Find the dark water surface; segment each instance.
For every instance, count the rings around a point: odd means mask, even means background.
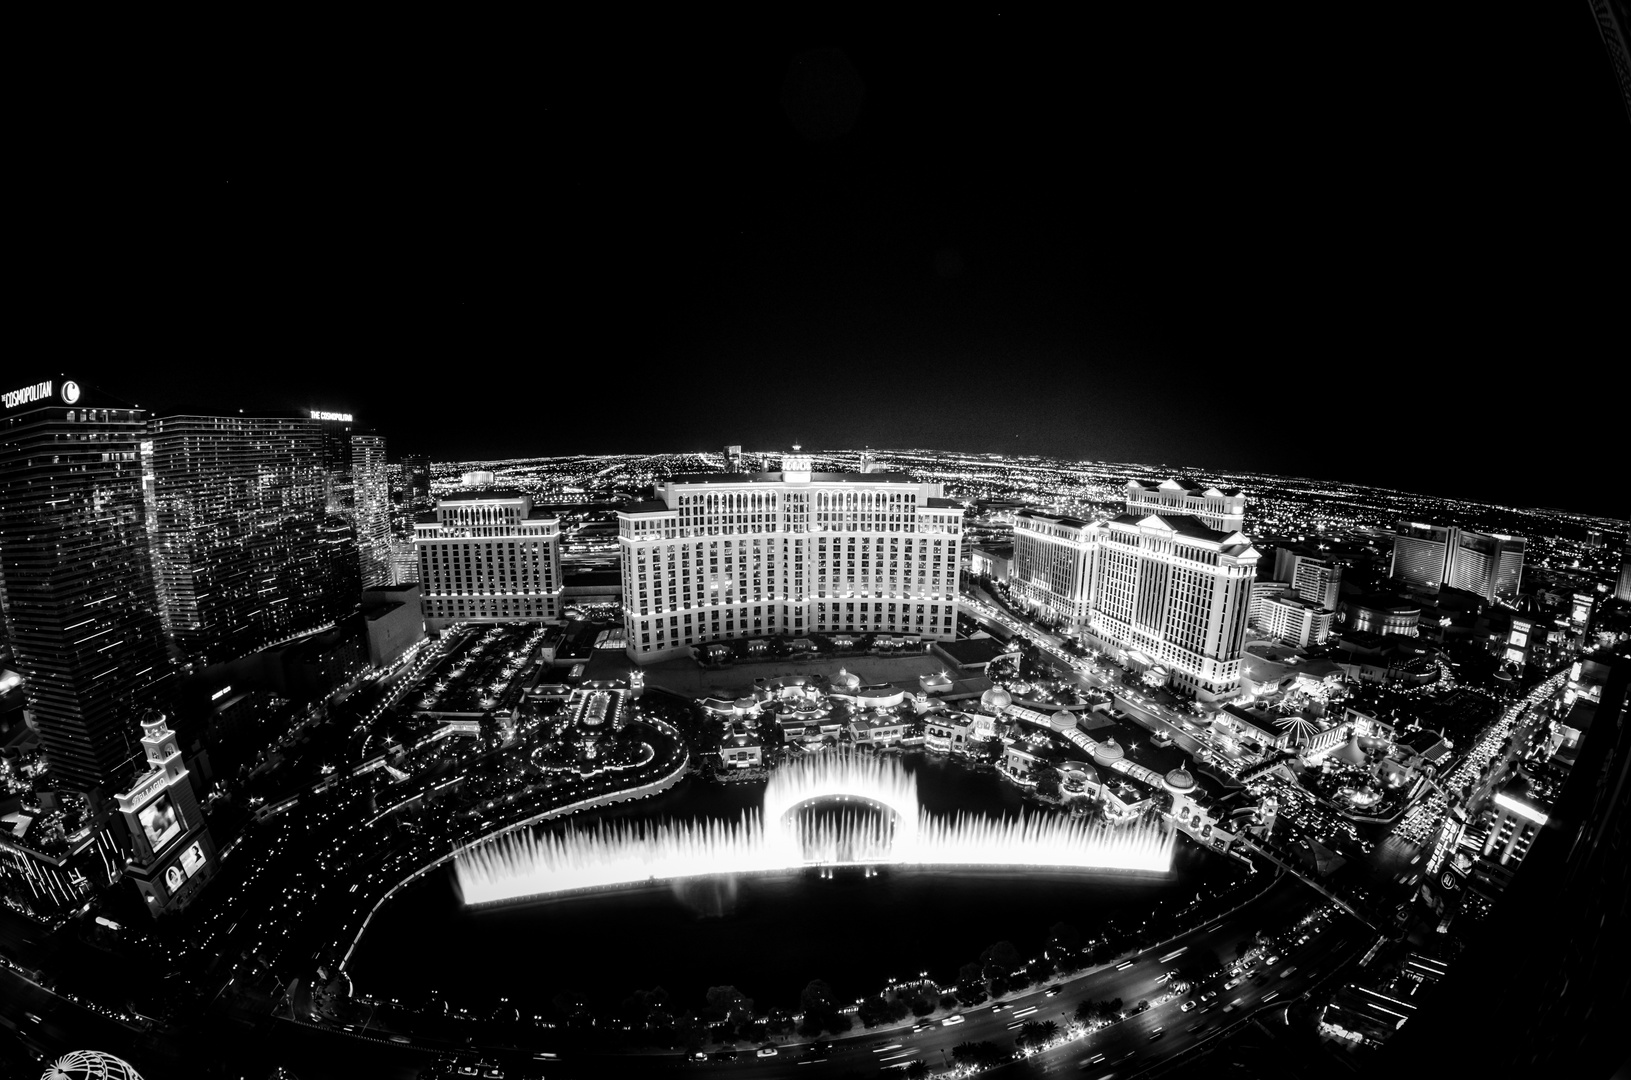
[[[1040,950],[1053,923],[1067,920],[1090,939],[1113,914],[1123,926],[1135,926],[1151,904],[1182,905],[1205,883],[1232,881],[1242,870],[1230,859],[1204,851],[1180,837],[1171,876],[1156,879],[1116,872],[956,871],[887,868],[869,879],[861,870],[841,871],[826,879],[813,870],[758,877],[696,879],[473,911],[463,909],[449,868],[401,892],[376,915],[350,966],[359,991],[392,997],[440,989],[451,1001],[507,998],[523,1012],[552,1016],[551,998],[570,989],[602,1002],[661,985],[682,1005],[700,1007],[707,986],[733,984],[764,1008],[797,1006],[799,992],[814,977],[828,980],[840,1000],[851,999],[927,970],[930,978],[951,984],[959,967],[997,939],[1008,939],[1026,954]],[[1022,806],[1018,793],[995,776],[922,755],[908,757],[925,811],[1014,816]],[[578,827],[595,820],[625,818],[735,818],[761,804],[764,784],[717,786],[688,781],[657,799],[572,820]]]

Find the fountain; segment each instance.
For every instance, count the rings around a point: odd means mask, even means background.
[[[583,830],[511,832],[467,849],[455,859],[455,876],[465,904],[473,906],[697,876],[780,872],[807,867],[899,865],[952,868],[1007,866],[1085,870],[1116,870],[1163,874],[1171,869],[1174,832],[1155,821],[1116,826],[1046,813],[1001,820],[962,814],[947,818],[922,812],[914,778],[896,759],[867,759],[837,753],[806,759],[779,769],[767,786],[762,812],[745,812],[739,821],[620,823]],[[837,801],[838,816],[814,820],[796,813],[802,806]]]

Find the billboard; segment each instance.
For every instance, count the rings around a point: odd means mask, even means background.
[[[196,842],[184,851],[179,858],[179,864],[189,878],[194,875],[203,863],[204,857],[201,847],[201,842]]]
[[[171,865],[165,873],[165,882],[168,892],[172,897],[178,891],[185,879],[185,875],[179,865]]]
[[[161,795],[138,812],[138,817],[151,849],[156,853],[181,832],[181,822],[168,793]]]

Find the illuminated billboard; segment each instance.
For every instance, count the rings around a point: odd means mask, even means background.
[[[179,864],[189,878],[194,875],[203,863],[204,858],[200,842],[196,842],[181,853],[179,860]]]
[[[1511,632],[1509,639],[1509,644],[1520,648],[1526,647],[1528,636],[1525,632],[1516,629]]]
[[[185,881],[185,875],[179,865],[173,865],[165,872],[165,884],[172,897]]]
[[[1522,666],[1525,662],[1525,654],[1521,649],[1513,648],[1508,648],[1505,657],[1505,661]]]
[[[152,851],[159,852],[165,844],[181,833],[181,822],[168,794],[163,794],[138,812],[138,817]]]

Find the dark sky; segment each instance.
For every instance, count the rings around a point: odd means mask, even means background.
[[[14,160],[31,188],[26,280],[12,296],[44,367],[75,370],[147,407],[344,408],[387,433],[394,447],[447,458],[784,446],[926,446],[1278,472],[1626,514],[1594,492],[1556,494],[1550,478],[1623,468],[1626,403],[1606,381],[1627,365],[1624,193],[1631,188],[1631,128],[1585,2],[1535,6],[1520,23],[1480,8],[1387,23],[1349,5],[1287,18],[1153,9],[1140,21],[1047,20],[993,11],[917,26],[718,24],[550,26],[418,40],[305,38],[276,60],[154,58],[116,79],[75,55]]]

